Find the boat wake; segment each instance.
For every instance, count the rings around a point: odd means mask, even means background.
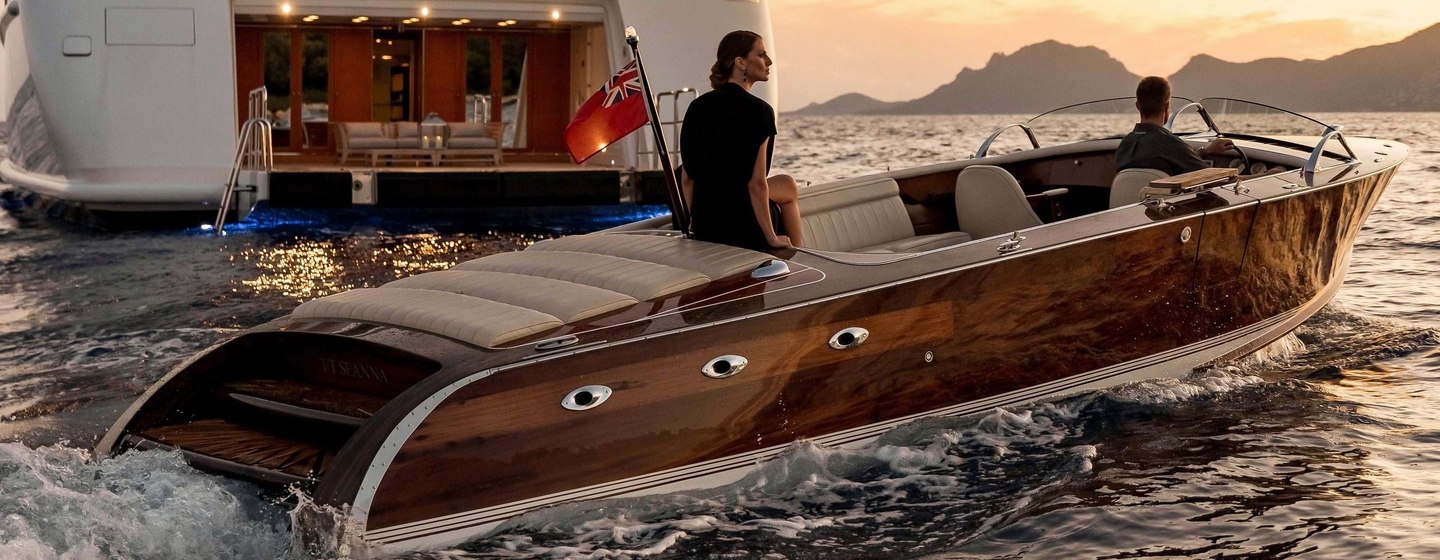
[[[146,451],[91,463],[89,452],[61,445],[30,448],[14,443],[0,444],[0,558],[88,560],[106,558],[187,558],[244,559],[280,558],[290,544],[284,509],[258,498],[250,485],[198,473],[186,465],[177,453]]]

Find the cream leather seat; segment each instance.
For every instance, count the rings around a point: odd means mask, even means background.
[[[1010,173],[999,167],[987,165],[971,165],[962,170],[956,180],[955,203],[959,227],[977,239],[981,239],[1041,225],[1043,223],[1031,207],[1022,188]]]
[[[826,251],[870,253],[917,252],[962,243],[971,239],[967,232],[949,232],[933,235],[917,236],[904,204],[900,197],[898,184],[892,179],[884,178],[809,193],[802,191],[800,203],[803,233],[807,248]]]
[[[1148,186],[1151,181],[1168,177],[1169,175],[1159,170],[1147,168],[1133,168],[1120,171],[1112,182],[1108,207],[1113,208],[1137,203],[1143,201],[1142,189]]]

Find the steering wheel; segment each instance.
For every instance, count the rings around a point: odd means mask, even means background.
[[[1237,145],[1233,144],[1232,140],[1232,145],[1230,149],[1237,153],[1243,159],[1244,165],[1242,173],[1247,172],[1251,167],[1251,161],[1247,154]]]

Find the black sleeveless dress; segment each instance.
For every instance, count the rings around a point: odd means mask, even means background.
[[[764,233],[756,220],[748,188],[759,148],[766,140],[770,140],[766,156],[766,171],[770,168],[776,132],[776,116],[770,105],[735,83],[726,83],[719,88],[698,97],[688,107],[682,127],[680,141],[685,173],[694,181],[691,228],[696,239],[761,250],[769,249]]]

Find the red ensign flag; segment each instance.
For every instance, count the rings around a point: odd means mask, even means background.
[[[623,67],[579,108],[576,115],[565,131],[565,140],[573,159],[578,163],[584,162],[607,146],[646,124],[649,120],[644,104],[644,96],[636,61],[632,61]]]

